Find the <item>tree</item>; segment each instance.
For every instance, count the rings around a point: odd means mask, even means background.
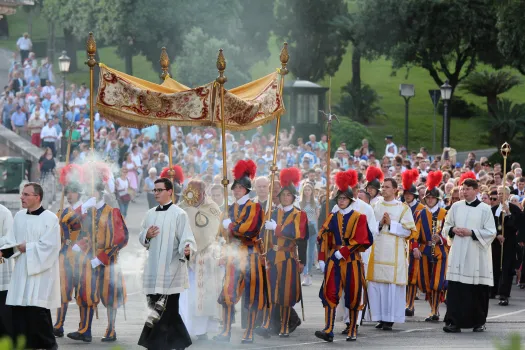
[[[371,140],[372,136],[370,131],[366,127],[361,124],[357,122],[353,121],[346,117],[341,117],[339,123],[335,122],[332,126],[331,145],[333,150],[337,149],[341,142],[345,142],[348,150],[353,150],[361,147],[362,139],[366,139]]]
[[[489,133],[489,136],[491,144],[499,145],[505,142],[511,143],[517,140],[518,135],[525,129],[525,104],[514,104],[510,99],[498,99],[497,104],[494,106],[493,111],[488,117],[482,120],[483,123]]]
[[[238,67],[235,58],[241,56],[241,49],[231,44],[227,41],[223,39],[220,40],[207,34],[200,28],[195,27],[187,34],[184,37],[182,49],[177,59],[176,72],[177,80],[191,87],[199,86],[213,81],[218,74],[215,63],[216,62],[219,48],[223,48],[227,64],[225,74],[228,79],[227,86],[233,87],[248,82],[250,78],[248,73]]]
[[[336,112],[341,115],[350,117],[353,121],[359,122],[368,125],[374,119],[385,114],[379,105],[381,98],[369,85],[365,84],[357,92],[354,87],[353,82],[350,82],[341,88],[342,92],[340,102],[335,108]]]
[[[482,72],[474,72],[462,82],[461,87],[471,93],[477,96],[486,97],[487,101],[487,108],[490,114],[494,113],[494,108],[498,101],[497,96],[506,92],[518,85],[521,84],[520,78],[507,71],[502,71],[492,72],[484,71]]]
[[[500,7],[498,14],[497,28],[498,30],[498,47],[500,51],[505,58],[507,64],[517,69],[520,73],[525,75],[525,38],[523,34],[525,31],[525,18],[523,14],[525,10],[525,1],[503,1]]]
[[[333,18],[348,11],[346,2],[342,0],[282,0],[277,2],[275,13],[276,21],[274,32],[280,40],[285,40],[290,44],[289,49],[291,59],[288,66],[291,72],[298,78],[316,82],[327,75],[333,75],[337,72],[348,42],[332,22]]]

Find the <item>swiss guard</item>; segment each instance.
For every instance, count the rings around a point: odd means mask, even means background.
[[[222,307],[223,330],[217,335],[212,340],[224,342],[230,342],[231,328],[235,310],[235,305],[240,299],[244,291],[245,307],[248,311],[248,324],[242,340],[242,344],[253,343],[253,333],[258,311],[262,309],[265,303],[264,296],[264,268],[258,259],[261,253],[260,242],[258,236],[263,224],[264,215],[260,203],[254,203],[250,198],[249,193],[252,189],[251,181],[256,173],[256,164],[251,160],[239,160],[233,170],[234,180],[232,190],[235,203],[230,206],[226,217],[223,217],[220,234],[226,243],[223,247],[221,260],[226,260],[223,287],[218,302]]]
[[[409,261],[408,280],[406,296],[406,301],[405,316],[414,316],[414,304],[417,294],[417,287],[419,271],[419,264],[418,260],[420,255],[414,256],[413,248],[418,247],[417,237],[415,235],[410,237],[408,241],[410,249],[409,256]],[[409,170],[405,170],[402,174],[403,197],[406,204],[410,207],[415,222],[417,216],[421,210],[425,207],[422,203],[418,201],[418,192],[414,184],[417,180],[419,176],[419,173],[417,169],[413,169]]]
[[[338,189],[336,196],[337,203],[318,233],[318,240],[320,247],[318,259],[321,269],[324,273],[324,280],[319,295],[325,310],[325,326],[323,330],[315,332],[316,337],[332,343],[334,335],[333,331],[336,308],[344,290],[345,298],[345,307],[349,309],[349,330],[346,341],[355,341],[357,337],[358,311],[363,309],[364,303],[361,296],[365,282],[361,253],[373,244],[373,236],[368,226],[366,216],[352,209],[351,204],[355,201],[352,189],[357,184],[358,178],[355,170],[349,170],[344,172],[340,172],[335,175],[335,182]]]
[[[432,171],[427,175],[426,190],[424,200],[426,205],[417,217],[415,222],[418,235],[418,247],[414,249],[414,254],[420,256],[419,261],[419,272],[418,285],[420,290],[426,294],[426,300],[429,302],[431,311],[429,316],[424,320],[428,322],[435,322],[439,321],[439,303],[444,300],[445,288],[445,275],[446,271],[448,250],[447,237],[442,232],[447,211],[439,206],[441,198],[441,193],[438,187],[442,180],[443,176],[442,171]]]
[[[263,326],[257,329],[257,333],[265,338],[270,337],[270,329],[272,311],[275,306],[280,306],[280,337],[289,337],[289,322],[291,310],[297,302],[301,301],[300,260],[299,262],[297,240],[307,240],[309,236],[308,225],[308,219],[305,212],[295,207],[294,203],[298,195],[296,188],[301,178],[301,171],[296,168],[287,168],[280,171],[280,181],[282,188],[278,195],[280,205],[278,209],[273,211],[271,220],[265,222],[266,230],[272,231],[271,237],[267,245],[268,251],[266,259],[268,265],[267,272],[269,307],[264,309]],[[265,229],[261,231],[261,238],[264,239]]]
[[[367,182],[366,187],[366,191],[370,196],[370,205],[373,207],[381,197],[380,194],[381,184],[384,179],[384,175],[380,168],[374,166],[370,166],[367,168],[366,177]]]

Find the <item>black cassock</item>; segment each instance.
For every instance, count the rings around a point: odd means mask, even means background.
[[[505,240],[503,246],[503,264],[501,264],[501,248],[502,246],[497,238],[493,241],[491,246],[492,250],[492,254],[494,285],[491,289],[491,297],[493,298],[498,295],[502,298],[508,298],[510,294],[517,261],[518,245],[517,236],[519,232],[525,232],[525,220],[523,212],[515,204],[509,204],[510,215],[505,215],[505,219],[503,221],[503,212],[498,218],[495,215],[498,206],[491,207],[493,213],[498,235],[502,235],[502,220],[504,223],[504,236]]]

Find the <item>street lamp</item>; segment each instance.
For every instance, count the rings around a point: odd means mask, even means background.
[[[59,64],[59,69],[63,76],[63,103],[62,108],[63,106],[62,117],[62,129],[64,130],[69,129],[69,125],[66,122],[66,116],[65,118],[66,110],[66,74],[68,73],[70,65],[70,58],[67,56],[66,51],[62,51],[62,55],[58,58]],[[65,137],[62,137],[61,148],[61,153],[63,157],[66,149],[65,144]],[[65,133],[62,134],[65,136]]]
[[[448,102],[450,101],[452,93],[452,87],[447,80],[440,88],[441,92],[441,98],[444,104],[444,110],[443,133],[443,147],[449,147],[450,133],[450,126],[448,112]]]
[[[405,146],[408,151],[408,120],[409,106],[409,102],[410,98],[415,96],[415,88],[413,84],[400,84],[399,89],[399,94],[404,98],[405,102]]]

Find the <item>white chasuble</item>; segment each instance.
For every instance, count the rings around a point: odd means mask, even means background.
[[[61,236],[57,215],[48,210],[43,210],[40,215],[29,215],[25,209],[20,211],[15,215],[12,230],[8,235],[6,244],[12,247],[26,241],[26,252],[22,253],[15,248],[15,254],[10,258],[16,260],[5,304],[15,306],[34,306],[49,309],[54,309],[61,306],[59,266],[59,253],[61,246]]]

